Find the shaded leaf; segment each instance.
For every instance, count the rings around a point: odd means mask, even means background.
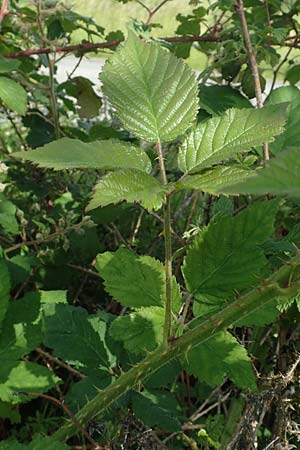
[[[60,304],[54,305],[49,304],[44,307],[43,319],[45,332],[44,342],[46,346],[54,349],[54,354],[67,362],[84,371],[90,368],[100,368],[107,369],[110,365],[108,351],[104,344],[104,340],[106,329],[106,323],[102,320],[100,316],[94,315],[88,316],[87,311],[79,307],[73,307],[69,305]]]
[[[237,90],[229,86],[218,86],[214,85],[208,86],[201,84],[199,88],[200,92],[200,104],[201,108],[205,109],[209,114],[215,115],[220,114],[224,112],[230,108],[253,108],[249,100],[245,97]]]
[[[165,431],[172,432],[178,431],[181,429],[180,418],[180,408],[174,396],[169,392],[149,391],[145,390],[142,392],[134,392],[132,395],[132,407],[135,414],[146,425],[150,427],[157,426]]]

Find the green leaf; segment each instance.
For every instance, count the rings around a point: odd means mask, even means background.
[[[250,177],[253,177],[253,170],[246,170],[241,168],[237,166],[220,166],[210,170],[206,170],[204,173],[193,175],[189,175],[185,177],[175,185],[177,190],[185,189],[189,189],[200,190],[215,195],[223,192],[228,187],[239,182],[241,182]]]
[[[211,386],[216,386],[222,383],[226,375],[240,388],[245,389],[256,390],[256,383],[251,361],[247,354],[246,350],[229,332],[220,332],[203,344],[195,347],[187,354],[187,358],[183,365],[187,371]]]
[[[106,387],[110,385],[113,379],[111,375],[106,371],[100,371],[98,368],[94,371],[89,371],[89,375],[84,378],[78,382],[74,383],[69,389],[65,398],[67,404],[70,409],[75,412],[86,404],[86,403],[94,398],[99,390],[105,389]]]
[[[87,211],[91,210],[100,206],[105,206],[114,203],[118,203],[125,200],[128,202],[138,202],[144,207],[149,210],[156,210],[160,209],[165,200],[165,195],[171,187],[162,185],[157,179],[141,171],[133,169],[128,169],[107,174],[97,183],[92,199],[87,208]]]
[[[36,164],[40,167],[51,168],[56,170],[81,168],[101,169],[106,170],[132,168],[147,172],[151,172],[151,163],[145,152],[141,149],[133,145],[114,139],[100,140],[89,143],[85,143],[75,139],[63,138],[48,144],[41,148],[26,152],[18,152],[13,154],[14,157],[30,161]]]
[[[149,391],[145,390],[142,392],[134,392],[132,395],[132,406],[134,413],[143,423],[149,427],[159,426],[159,428],[169,432],[175,432],[181,430],[180,417],[180,408],[174,396],[169,392]]]
[[[236,195],[239,194],[251,194],[260,195],[264,194],[285,195],[292,197],[300,197],[300,150],[296,149],[291,149],[280,154],[276,157],[270,160],[265,168],[255,171],[252,177],[241,182],[227,187],[223,190],[224,193]]]
[[[102,101],[100,97],[96,94],[93,88],[94,83],[93,83],[88,79],[80,76],[70,79],[70,83],[74,83],[76,90],[75,96],[77,99],[77,103],[80,108],[79,111],[79,118],[92,118],[99,115],[99,110],[102,105]]]
[[[210,295],[222,300],[235,292],[257,284],[259,272],[266,261],[262,251],[258,246],[268,238],[273,230],[273,225],[278,205],[277,200],[267,202],[259,202],[255,203],[234,217],[223,216],[217,222],[213,222],[196,237],[188,251],[184,261],[183,272],[188,290],[196,296]]]
[[[259,145],[265,142],[271,142],[275,136],[283,131],[283,127],[285,120],[285,107],[277,105],[260,109],[232,109],[227,111],[221,116],[215,117],[203,123],[201,123],[186,137],[179,150],[178,165],[182,172],[195,172],[235,157],[238,153],[243,152],[250,151],[253,146]]]
[[[0,56],[0,74],[5,73],[11,72],[16,70],[20,66],[21,62],[15,59],[9,59],[2,56]]]
[[[1,359],[18,360],[36,348],[42,341],[42,335],[40,323],[40,311],[41,303],[38,293],[28,293],[21,299],[10,302],[7,311],[0,336],[0,355]]]
[[[2,323],[6,313],[8,306],[9,299],[10,293],[10,288],[11,288],[9,272],[5,261],[3,260],[5,259],[0,259],[0,284],[1,288],[0,309],[0,327]]]
[[[138,256],[133,252],[121,247],[114,253],[108,252],[98,255],[96,261],[96,268],[101,276],[105,281],[105,288],[109,294],[120,302],[124,306],[136,308],[154,306],[164,306],[165,302],[165,273],[163,264],[159,261],[149,256]],[[173,311],[176,312],[180,306],[180,290],[174,276],[172,279],[172,299]]]
[[[27,110],[27,94],[24,88],[19,84],[15,81],[9,78],[1,76],[0,79],[0,98],[6,107],[15,112],[21,115],[25,114]]]
[[[291,85],[295,85],[300,79],[300,64],[298,64],[291,66],[291,67],[287,72],[285,76],[285,81],[288,81]]]
[[[123,341],[125,347],[129,352],[137,354],[144,354],[155,349],[162,342],[163,328],[165,313],[164,308],[158,307],[149,307],[145,308],[141,308],[137,311],[124,316],[119,317],[114,320],[110,328],[110,335],[116,340]]]
[[[0,450],[42,450],[40,449],[47,450],[67,450],[71,448],[63,443],[51,437],[44,437],[37,434],[29,444],[21,444],[16,441],[8,440],[10,441],[5,441],[0,443]]]
[[[29,397],[21,395],[21,392],[43,392],[48,390],[55,386],[60,380],[54,373],[43,366],[27,361],[17,361],[6,359],[2,359],[2,363],[0,369],[0,399],[5,402],[9,402],[12,404],[16,404],[21,402],[28,401]],[[19,396],[15,394],[19,392]]]
[[[135,135],[149,142],[170,141],[185,133],[196,118],[198,103],[197,93],[198,89],[195,75],[192,70],[168,51],[156,43],[144,43],[130,31],[128,39],[124,45],[120,45],[113,56],[106,63],[101,76],[104,94],[107,95],[124,127]]]
[[[54,354],[67,362],[84,371],[93,368],[98,368],[107,369],[110,365],[108,350],[104,344],[104,340],[106,329],[106,323],[97,315],[88,316],[87,311],[79,307],[73,307],[69,305],[60,304],[54,305],[49,304],[44,306],[43,318],[45,333],[44,342],[46,346],[54,349]]]
[[[300,91],[298,88],[290,86],[286,86],[273,90],[266,101],[266,105],[272,105],[276,107],[281,103],[288,102],[289,104],[287,111],[287,119],[284,132],[270,145],[270,149],[273,153],[277,153],[286,150],[290,147],[300,147],[300,136],[299,132],[300,122]]]
[[[199,88],[200,92],[200,104],[201,108],[205,109],[208,113],[212,115],[216,115],[220,114],[224,112],[230,108],[253,108],[249,100],[242,95],[239,91],[235,89],[230,86],[222,86],[214,85],[208,86],[201,84]]]
[[[16,234],[19,232],[19,226],[18,222],[16,218],[16,213],[17,209],[15,205],[10,201],[6,199],[5,195],[1,192],[0,195],[0,224],[5,231],[9,233]]]

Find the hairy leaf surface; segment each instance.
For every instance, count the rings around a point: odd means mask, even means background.
[[[40,449],[47,450],[67,450],[71,448],[63,443],[51,437],[47,437],[36,435],[31,442],[26,444],[22,444],[14,440],[4,441],[0,443],[0,450],[42,450]]]
[[[231,109],[225,112],[222,116],[214,117],[203,123],[200,123],[185,139],[180,148],[178,159],[178,165],[182,172],[194,172],[208,168],[215,164],[229,159],[235,157],[238,153],[249,151],[252,147],[263,143],[272,141],[274,137],[282,132],[285,119],[286,104],[283,106],[277,105],[258,109]]]
[[[163,185],[155,178],[139,170],[131,169],[109,173],[100,180],[96,186],[94,192],[93,197],[86,210],[91,210],[101,206],[105,206],[114,203],[118,203],[125,200],[128,202],[138,202],[149,210],[156,210],[160,209],[165,199],[165,195],[169,188],[169,187]]]
[[[56,170],[69,169],[80,169],[85,168],[109,170],[115,169],[130,168],[137,169],[147,172],[151,171],[151,163],[145,152],[132,144],[127,143],[114,139],[100,140],[89,143],[82,142],[76,139],[63,138],[47,144],[43,147],[26,152],[18,152],[13,154],[14,157],[26,160],[36,164],[40,167],[51,168]]]
[[[188,251],[183,266],[183,272],[188,290],[196,296],[200,294],[209,295],[219,298],[225,298],[234,292],[256,284],[258,275],[262,267],[266,262],[262,250],[257,246],[266,240],[272,232],[275,216],[278,206],[278,202],[275,200],[267,202],[257,202],[252,205],[233,218],[228,216],[222,217],[215,223],[213,222],[196,237]]]
[[[128,42],[118,48],[113,56],[106,63],[101,76],[104,94],[107,95],[115,109],[118,116],[125,128],[137,136],[149,142],[170,141],[175,139],[186,131],[196,118],[198,103],[197,93],[198,89],[195,75],[192,70],[168,51],[156,43],[143,43],[133,32],[129,32]]]

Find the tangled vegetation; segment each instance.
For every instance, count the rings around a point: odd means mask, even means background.
[[[187,16],[178,9],[176,30],[166,36],[159,22],[160,11],[172,4],[172,0],[135,3],[145,14],[144,22],[133,18],[125,35],[121,30],[106,32],[102,25],[58,0],[2,0],[0,56],[0,184],[0,270],[1,290],[0,313],[0,450],[66,450],[71,449],[188,450],[300,449],[300,353],[299,342],[300,294],[300,157],[300,61],[300,0],[257,0],[185,1],[194,8]],[[98,87],[80,74],[88,53],[101,52]],[[62,60],[71,53],[74,65],[63,82],[57,75]],[[206,65],[196,72],[188,64],[191,50]],[[74,44],[74,32],[84,36],[80,44]],[[118,14],[118,0],[110,0]]]

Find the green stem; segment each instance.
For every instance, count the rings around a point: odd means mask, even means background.
[[[172,308],[172,285],[171,287],[172,279],[172,250],[171,229],[170,206],[170,195],[166,195],[166,202],[164,208],[164,229],[165,251],[165,272],[166,294],[165,313],[165,317],[163,333],[163,340],[167,344],[171,334]]]
[[[163,332],[163,341],[166,346],[171,334],[172,308],[172,288],[171,284],[172,280],[172,250],[171,227],[171,217],[170,198],[171,194],[169,192],[166,196],[166,201],[164,207],[164,230],[165,252],[165,279],[166,293],[165,314],[165,318]],[[162,182],[166,186],[168,183],[165,167],[163,154],[161,144],[159,141],[156,145],[159,163]]]
[[[254,289],[247,294],[239,298],[222,310],[207,319],[201,319],[199,323],[180,337],[174,340],[169,348],[163,345],[153,352],[148,355],[145,359],[120,377],[117,381],[107,388],[101,391],[79,411],[75,417],[78,422],[84,427],[94,418],[100,415],[122,395],[152,374],[159,368],[178,356],[184,355],[188,358],[189,351],[195,346],[201,344],[206,341],[218,332],[227,328],[239,320],[258,309],[262,304],[266,304],[272,301],[278,297],[284,296],[289,297],[298,294],[299,290],[299,283],[294,283],[289,286],[289,279],[291,274],[295,267],[300,266],[300,255],[298,254],[288,265],[284,265],[275,273],[271,276],[263,286]],[[63,441],[68,439],[78,431],[70,421],[54,433],[54,438]]]

